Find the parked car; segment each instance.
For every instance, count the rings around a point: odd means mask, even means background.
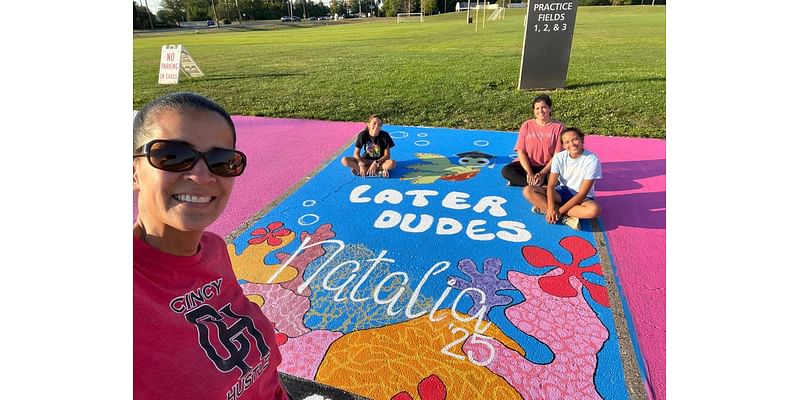
[[[214,21],[212,20],[207,20],[207,26],[210,27],[215,25]]]
[[[297,16],[292,16],[291,19],[293,22],[297,22],[301,21],[301,18]]]
[[[308,19],[310,21],[317,21],[318,19],[319,18],[313,16]]]
[[[291,22],[291,17],[287,16],[282,16],[281,18],[281,22]]]
[[[325,15],[327,16],[323,16],[319,17],[319,20],[330,20],[331,18],[331,16],[329,15]]]

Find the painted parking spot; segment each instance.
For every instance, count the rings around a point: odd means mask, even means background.
[[[447,393],[448,398],[628,398],[618,340],[595,238],[585,221],[581,231],[545,223],[541,215],[533,215],[519,188],[507,187],[499,171],[508,162],[517,135],[497,132],[386,126],[397,145],[391,152],[399,164],[388,179],[355,177],[335,160],[305,184],[234,238],[228,248],[243,290],[275,324],[283,358],[281,371],[374,398],[419,398],[425,393]],[[339,156],[350,155],[350,148]]]

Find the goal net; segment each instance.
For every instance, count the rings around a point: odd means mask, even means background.
[[[423,22],[423,14],[421,13],[397,13],[396,17],[397,19],[397,23],[406,22]]]

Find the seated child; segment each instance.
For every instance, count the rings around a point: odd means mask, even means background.
[[[596,155],[584,148],[584,134],[577,128],[567,128],[561,134],[562,151],[553,156],[550,176],[546,187],[528,186],[524,188],[523,193],[525,197],[533,206],[532,211],[545,215],[546,222],[553,223],[560,222],[574,229],[579,230],[579,218],[589,219],[597,217],[602,209],[594,199],[594,182],[602,177],[600,161]]]
[[[389,178],[389,170],[393,169],[396,165],[395,161],[391,159],[390,148],[395,146],[393,141],[388,132],[382,130],[383,121],[379,115],[371,115],[368,120],[366,128],[359,133],[355,142],[355,146],[353,157],[343,157],[341,160],[342,165],[351,168],[353,174],[364,177],[369,176],[381,176],[385,178]],[[362,155],[362,147],[364,151]]]

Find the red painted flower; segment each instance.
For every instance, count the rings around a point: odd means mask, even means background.
[[[446,388],[444,384],[438,376],[433,374],[419,382],[417,390],[421,400],[442,400],[446,399]],[[393,396],[390,400],[414,400],[408,392],[403,391]]]
[[[570,265],[563,264],[554,257],[548,250],[535,246],[526,246],[522,248],[523,257],[530,265],[540,268],[551,266],[561,269],[563,273],[556,275],[539,278],[539,285],[547,293],[560,297],[574,297],[579,293],[569,282],[570,276],[575,276],[587,289],[594,301],[606,307],[610,305],[608,294],[605,287],[588,281],[583,277],[583,273],[595,273],[599,276],[603,276],[601,265],[597,263],[584,267],[578,267],[581,262],[595,255],[597,251],[588,241],[577,236],[568,236],[560,241],[560,245],[572,254],[572,261]]]
[[[255,236],[248,241],[249,244],[259,244],[265,241],[271,246],[277,246],[281,244],[281,239],[279,239],[292,233],[289,229],[283,228],[283,222],[273,222],[266,227],[268,228],[258,228],[251,232],[251,236]]]

